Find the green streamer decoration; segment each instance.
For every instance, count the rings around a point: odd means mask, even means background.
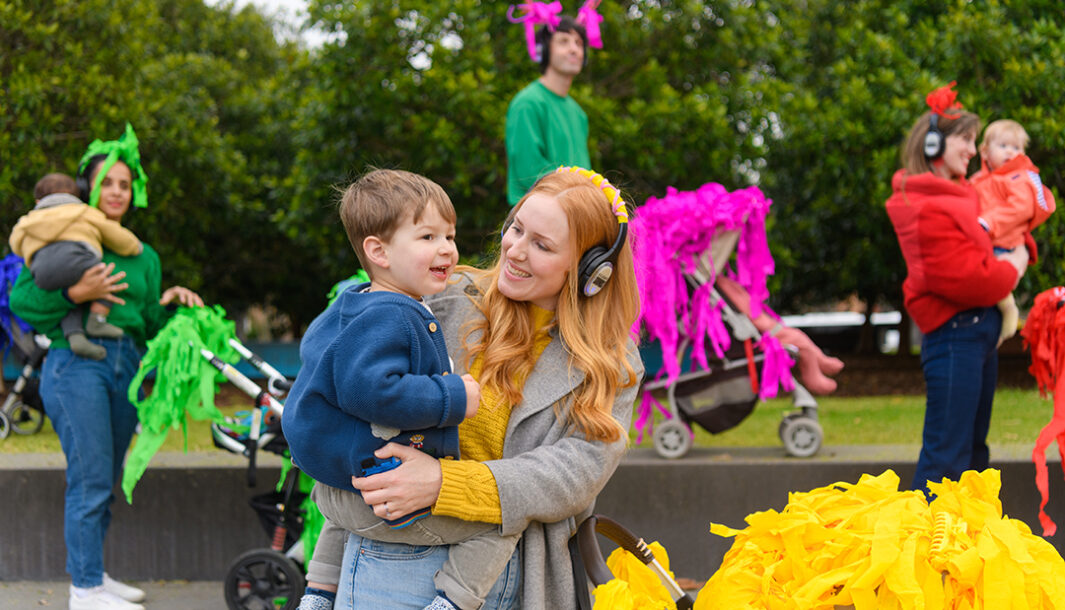
[[[132,491],[171,429],[181,428],[186,452],[188,418],[222,423],[225,417],[213,402],[219,383],[226,381],[225,377],[201,355],[200,349],[205,347],[227,363],[237,363],[240,355],[229,345],[229,340],[236,337],[234,323],[225,318],[225,310],[217,305],[213,307],[181,307],[157,335],[147,343],[148,349],[128,390],[129,399],[137,408],[141,431],[125,465],[122,486],[128,503],[132,504]],[[155,382],[151,393],[141,401],[141,383],[155,369]]]
[[[344,280],[337,282],[331,289],[327,295],[327,307],[332,305],[342,292],[352,285],[371,281],[365,270],[359,269],[355,274]]]
[[[131,125],[127,121],[124,134],[116,140],[106,141],[96,139],[91,143],[78,164],[78,175],[82,173],[92,157],[103,154],[107,156],[98,167],[99,169],[93,182],[88,203],[91,207],[98,207],[100,195],[100,186],[104,177],[117,160],[121,160],[130,168],[133,175],[132,188],[132,202],[135,207],[142,208],[147,207],[146,185],[148,178],[140,162],[139,142]]]

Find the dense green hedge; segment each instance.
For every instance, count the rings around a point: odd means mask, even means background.
[[[166,281],[186,284],[235,312],[254,302],[274,305],[302,326],[321,308],[327,287],[358,267],[335,216],[336,189],[370,166],[406,168],[429,176],[447,188],[459,211],[459,250],[468,261],[489,255],[506,207],[503,119],[510,96],[539,74],[526,55],[521,27],[505,20],[506,3],[477,1],[310,1],[312,21],[338,38],[315,51],[275,41],[271,22],[250,8],[208,7],[196,0],[0,0],[0,226],[9,227],[31,204],[32,183],[45,171],[70,171],[90,139],[116,137],[127,119],[136,127],[149,174],[150,208],[132,215],[129,225],[162,253]],[[1056,2],[730,1],[603,1],[605,49],[594,50],[572,93],[590,115],[593,163],[639,202],[672,186],[689,190],[711,180],[735,188],[757,182],[774,202],[769,232],[778,272],[771,285],[777,309],[789,312],[858,293],[864,299],[897,305],[904,267],[882,207],[898,160],[898,146],[932,88],[957,79],[961,102],[987,120],[1011,117],[1024,123],[1033,139],[1029,152],[1058,196],[1065,192],[1065,18]],[[1023,281],[1027,295],[1062,282],[1065,216],[1059,212],[1037,233],[1043,261]]]

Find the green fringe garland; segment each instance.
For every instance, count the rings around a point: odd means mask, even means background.
[[[229,339],[236,337],[234,323],[225,318],[225,310],[217,305],[213,307],[181,307],[159,333],[147,343],[148,349],[128,390],[129,399],[137,408],[141,431],[125,465],[122,487],[128,503],[132,504],[132,491],[147,467],[150,460],[164,442],[169,431],[180,426],[187,452],[187,418],[223,423],[224,417],[213,402],[220,382],[226,381],[225,377],[201,355],[200,349],[205,347],[227,363],[236,363],[240,356],[229,344]],[[142,382],[152,370],[156,371],[152,393],[141,401]]]

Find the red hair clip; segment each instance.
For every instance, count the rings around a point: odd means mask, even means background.
[[[935,89],[926,96],[926,102],[933,113],[942,116],[956,116],[963,107],[960,103],[956,101],[957,93],[951,89],[956,85],[956,81],[951,81],[948,85]]]

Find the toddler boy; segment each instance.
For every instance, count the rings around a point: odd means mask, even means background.
[[[331,609],[348,530],[369,539],[427,545],[450,543],[449,558],[433,579],[439,595],[427,609],[479,608],[512,554],[519,536],[502,537],[495,526],[429,516],[429,506],[384,524],[351,485],[352,476],[364,476],[399,465],[391,460],[382,463],[373,453],[388,441],[410,445],[436,457],[458,457],[458,423],[476,413],[480,400],[480,386],[470,375],[454,376],[439,325],[421,297],[443,291],[459,257],[454,242],[456,214],[450,199],[439,185],[419,175],[397,170],[374,170],[357,180],[341,196],[340,215],[351,244],[371,282],[348,288],[311,324],[301,342],[302,367],[286,402],[282,423],[294,463],[317,481],[312,496],[326,520],[308,568],[308,588],[299,606],[303,610]],[[418,538],[424,529],[433,537]],[[420,520],[417,528],[406,528],[415,520]]]
[[[102,211],[80,201],[75,181],[63,173],[50,173],[39,180],[34,189],[35,207],[16,223],[9,240],[12,251],[25,260],[38,287],[44,290],[66,289],[77,283],[86,270],[101,262],[104,247],[122,256],[133,256],[142,252],[143,246],[135,235],[116,221],[108,219]],[[120,338],[124,331],[106,321],[110,311],[110,302],[98,299],[89,305],[89,315],[82,326],[83,307],[74,307],[63,319],[60,325],[73,353],[90,359],[101,360],[106,356],[106,348],[88,340],[86,335],[104,338]]]
[[[979,149],[982,167],[971,179],[980,196],[981,216],[990,235],[995,253],[999,258],[1018,247],[1024,247],[1025,235],[1044,222],[1055,209],[1055,202],[1052,194],[1041,182],[1038,169],[1024,153],[1030,137],[1021,125],[1015,121],[1004,119],[992,122],[985,130]],[[1003,319],[999,345],[1017,332],[1019,313],[1014,297],[1011,293],[998,304]]]

